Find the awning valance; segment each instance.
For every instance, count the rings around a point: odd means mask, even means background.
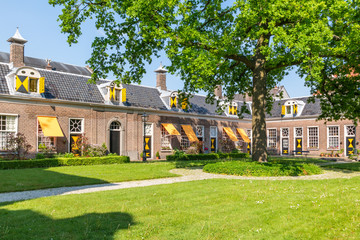
[[[244,129],[240,128],[237,128],[237,130],[240,135],[244,141],[244,142],[249,143],[251,142]]]
[[[162,125],[170,135],[180,135],[180,134],[176,129],[174,125],[169,123],[162,123]]]
[[[64,136],[61,129],[56,117],[37,117],[43,133],[45,135],[43,136],[52,137],[62,137]]]
[[[232,141],[236,142],[239,141],[234,133],[230,127],[225,127],[223,128],[226,133]]]
[[[191,126],[192,125],[181,125],[190,142],[197,142],[199,141],[196,135]]]

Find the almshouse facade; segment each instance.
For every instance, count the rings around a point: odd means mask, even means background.
[[[75,149],[77,140],[82,136],[86,137],[90,144],[100,145],[105,143],[110,152],[127,155],[132,159],[139,159],[143,148],[143,140],[145,135],[147,157],[152,159],[158,151],[161,157],[171,153],[174,148],[187,149],[191,142],[202,141],[204,152],[214,152],[222,149],[221,140],[226,139],[232,141],[243,151],[251,152],[251,115],[245,114],[243,119],[238,118],[237,111],[245,102],[235,99],[232,104],[226,104],[222,99],[221,87],[215,93],[226,110],[221,114],[216,113],[216,106],[205,102],[205,96],[194,95],[187,101],[179,102],[178,92],[166,89],[166,71],[161,65],[156,71],[156,88],[138,85],[117,84],[109,80],[101,80],[95,84],[88,84],[92,69],[57,62],[28,57],[24,57],[24,46],[27,41],[17,32],[10,39],[10,53],[0,52],[0,151],[6,151],[7,136],[12,133],[23,133],[32,146],[32,152],[36,153],[41,145],[48,146],[58,152],[69,152]],[[346,154],[352,154],[359,140],[356,134],[356,128],[349,120],[336,123],[326,123],[316,120],[321,110],[318,101],[313,104],[307,103],[307,98],[288,98],[275,101],[272,114],[267,116],[268,149],[271,153],[285,155],[307,151],[312,155],[317,155],[321,152],[336,151],[347,148]],[[142,116],[144,112],[149,115],[144,132]],[[246,106],[251,112],[251,102],[246,102]]]

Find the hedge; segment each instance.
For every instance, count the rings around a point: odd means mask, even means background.
[[[223,159],[231,159],[244,158],[248,157],[248,154],[246,153],[211,153],[209,154],[184,154],[174,155],[176,154],[171,155],[167,155],[166,158],[169,161],[180,161],[199,160],[204,160]]]
[[[22,160],[4,161],[0,161],[0,169],[10,169],[31,168],[43,168],[47,167],[66,166],[88,165],[111,164],[129,163],[131,159],[127,156],[107,156],[105,157],[85,157],[63,158],[50,158],[44,159]]]
[[[311,175],[318,174],[322,173],[322,169],[318,166],[311,164],[293,162],[281,163],[277,163],[267,162],[269,163],[249,162],[238,161],[236,162],[220,162],[207,164],[203,169],[204,172],[233,175],[246,176],[294,176]]]

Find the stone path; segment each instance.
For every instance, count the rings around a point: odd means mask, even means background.
[[[178,177],[155,179],[125,182],[104,184],[67,187],[54,188],[48,189],[25,191],[20,192],[0,193],[0,203],[5,202],[25,200],[58,195],[80,194],[85,193],[120,189],[151,186],[155,185],[168,184],[209,179],[231,179],[254,180],[315,180],[339,178],[349,178],[357,176],[360,176],[360,172],[356,172],[340,170],[325,171],[325,173],[320,175],[301,176],[291,177],[252,177],[238,176],[215,174],[206,173],[201,170],[203,169],[174,169],[169,172],[181,175],[183,176]]]

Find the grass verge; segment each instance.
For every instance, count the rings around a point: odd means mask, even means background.
[[[219,239],[360,239],[360,217],[359,176],[351,179],[338,179],[315,181],[261,181],[217,179],[129,189],[74,195],[50,197],[0,205],[0,233],[1,239],[125,239],[185,239],[190,240]]]
[[[0,192],[7,192],[28,190],[70,186],[78,186],[92,184],[97,184],[115,182],[149,179],[178,176],[169,172],[170,169],[174,168],[173,164],[165,162],[161,163],[133,163],[123,164],[101,165],[79,166],[54,167],[50,168],[13,169],[9,170],[0,170]]]

